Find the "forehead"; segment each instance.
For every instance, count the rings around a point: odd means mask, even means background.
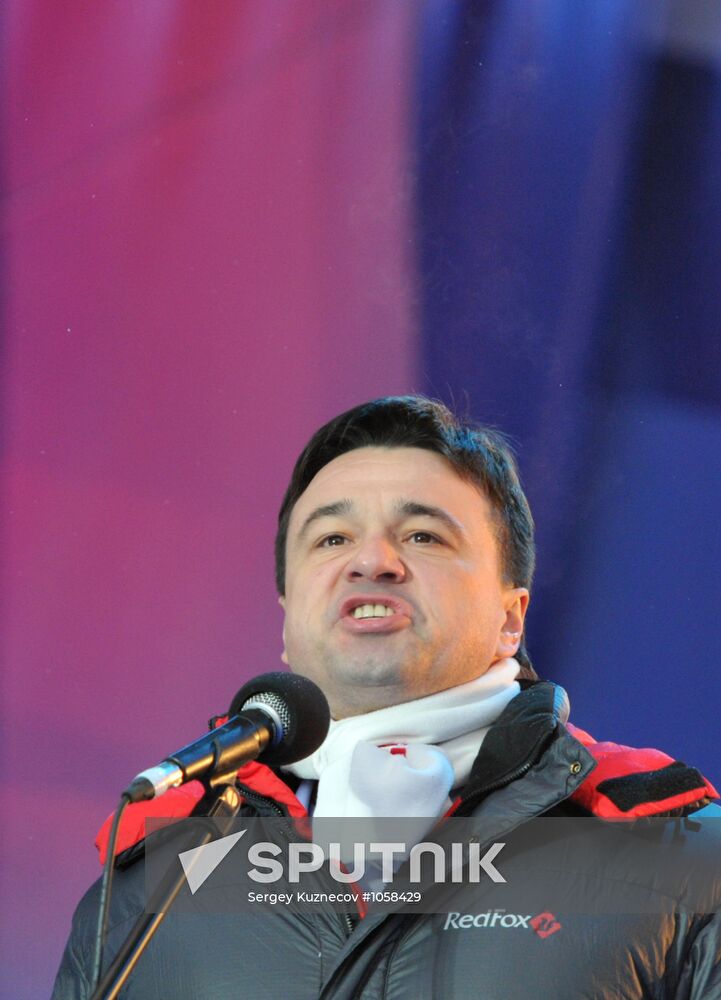
[[[473,484],[461,478],[443,456],[425,449],[406,447],[363,447],[347,452],[328,463],[317,473],[295,505],[290,520],[290,534],[312,510],[321,505],[347,500],[362,505],[364,501],[391,501],[400,497],[444,508],[469,525],[479,520],[486,521],[491,513],[489,502],[482,492]]]

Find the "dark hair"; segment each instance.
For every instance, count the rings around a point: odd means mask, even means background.
[[[423,448],[443,456],[461,478],[473,484],[489,499],[494,513],[504,578],[507,585],[530,588],[535,564],[534,524],[528,503],[521,487],[515,460],[507,439],[497,431],[459,419],[444,404],[419,395],[381,398],[355,407],[334,418],[315,433],[298,458],[280,509],[275,546],[276,584],[280,595],[285,593],[286,542],[290,516],[296,503],[320,469],[337,457],[354,449],[370,446]],[[522,639],[517,658],[524,668],[523,676],[535,677]]]

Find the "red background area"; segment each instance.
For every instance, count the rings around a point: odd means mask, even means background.
[[[413,5],[372,2],[140,3],[66,4],[12,2],[5,13],[9,94],[6,111],[4,426],[4,755],[3,991],[14,999],[48,994],[76,900],[98,870],[92,839],[128,778],[202,731],[208,716],[226,709],[234,692],[250,675],[279,667],[281,619],[273,585],[272,552],[276,512],[295,456],[320,421],[368,397],[414,389],[407,127]]]

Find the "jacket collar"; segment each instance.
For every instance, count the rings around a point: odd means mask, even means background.
[[[502,787],[523,774],[538,760],[568,713],[568,701],[564,689],[548,682],[540,682],[529,686],[511,701],[488,731],[473,765],[469,779],[463,793],[463,799],[487,789]]]

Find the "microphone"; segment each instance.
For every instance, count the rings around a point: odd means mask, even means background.
[[[320,688],[306,677],[280,671],[263,674],[244,685],[232,699],[227,722],[177,751],[159,764],[139,773],[123,793],[132,803],[158,797],[168,790],[195,779],[221,779],[237,771],[243,764],[260,758],[264,764],[279,766],[295,762],[312,754],[325,739],[330,725],[330,710],[326,699]]]

